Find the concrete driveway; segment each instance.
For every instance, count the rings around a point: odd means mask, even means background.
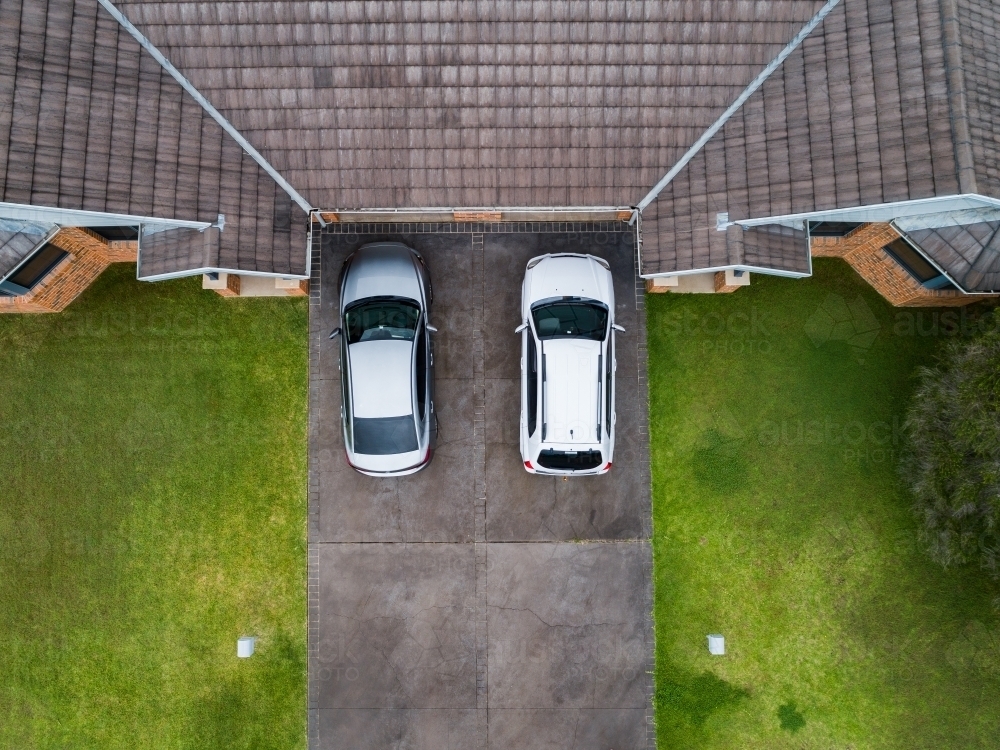
[[[654,747],[651,719],[652,671],[650,513],[642,296],[636,294],[633,234],[617,222],[568,234],[564,226],[534,225],[521,232],[462,231],[463,225],[424,226],[384,225],[361,227],[330,225],[314,238],[310,357],[309,732],[311,748],[456,748],[628,749]],[[336,326],[337,278],[344,258],[358,246],[377,239],[398,239],[419,250],[427,260],[436,293],[429,320],[441,330],[434,341],[440,438],[432,465],[417,475],[397,480],[366,478],[347,467],[340,432],[339,376],[335,344],[325,337]],[[563,480],[529,475],[522,468],[518,450],[519,294],[526,261],[536,254],[569,250],[590,252],[610,260],[615,279],[616,318],[627,330],[618,339],[617,443],[613,470],[603,477]]]

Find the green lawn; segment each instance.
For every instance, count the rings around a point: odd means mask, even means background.
[[[152,284],[135,282],[135,266],[115,265],[63,314],[0,317],[0,748],[290,748],[305,747],[306,685],[306,469],[307,303],[300,299],[227,300],[200,289],[200,278]],[[239,635],[258,635],[256,655],[246,661],[235,658]]]
[[[797,281],[754,275],[751,286],[731,295],[647,295],[654,525],[657,728],[661,749],[900,748],[997,748],[1000,742],[1000,589],[976,570],[943,571],[920,552],[908,498],[896,472],[901,419],[914,383],[913,374],[962,323],[960,313],[893,309],[839,260],[820,260],[811,279]],[[726,636],[727,655],[710,657],[705,643],[709,632]]]

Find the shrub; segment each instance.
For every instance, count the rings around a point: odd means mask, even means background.
[[[946,567],[978,562],[995,577],[1000,577],[1000,410],[1000,332],[992,331],[974,339],[951,342],[935,367],[920,369],[918,376],[920,381],[905,421],[907,444],[901,464],[902,476],[916,497],[915,509],[922,521],[921,536],[933,558]]]

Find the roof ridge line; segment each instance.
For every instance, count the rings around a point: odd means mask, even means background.
[[[139,44],[146,51],[180,84],[229,136],[233,138],[254,161],[273,179],[306,214],[310,214],[313,208],[239,132],[198,90],[115,6],[110,0],[97,0]]]
[[[706,144],[743,105],[783,62],[824,19],[841,0],[828,0],[816,14],[755,78],[709,128],[699,138],[667,173],[637,205],[638,211],[644,210]]]
[[[948,95],[949,113],[953,136],[959,189],[961,193],[978,193],[975,169],[975,161],[973,156],[965,86],[965,76],[960,27],[956,0],[940,0],[945,68]]]

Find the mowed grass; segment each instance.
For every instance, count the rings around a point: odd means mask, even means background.
[[[0,317],[0,748],[287,748],[305,747],[306,685],[306,480],[307,303],[300,299],[227,300],[200,289],[200,278],[150,284],[135,282],[135,266],[114,265],[63,314]],[[258,636],[256,653],[251,659],[236,659],[236,639],[243,635]]]
[[[910,500],[896,472],[902,422],[917,366],[931,362],[936,349],[964,323],[960,313],[893,309],[839,260],[818,260],[813,278],[800,281],[753,275],[751,286],[730,295],[647,295],[654,525],[657,732],[662,750],[705,748],[733,749],[1000,748],[1000,628],[996,599],[1000,591],[976,569],[941,571],[918,547]],[[706,635],[724,634],[728,653],[720,658],[708,655]]]

